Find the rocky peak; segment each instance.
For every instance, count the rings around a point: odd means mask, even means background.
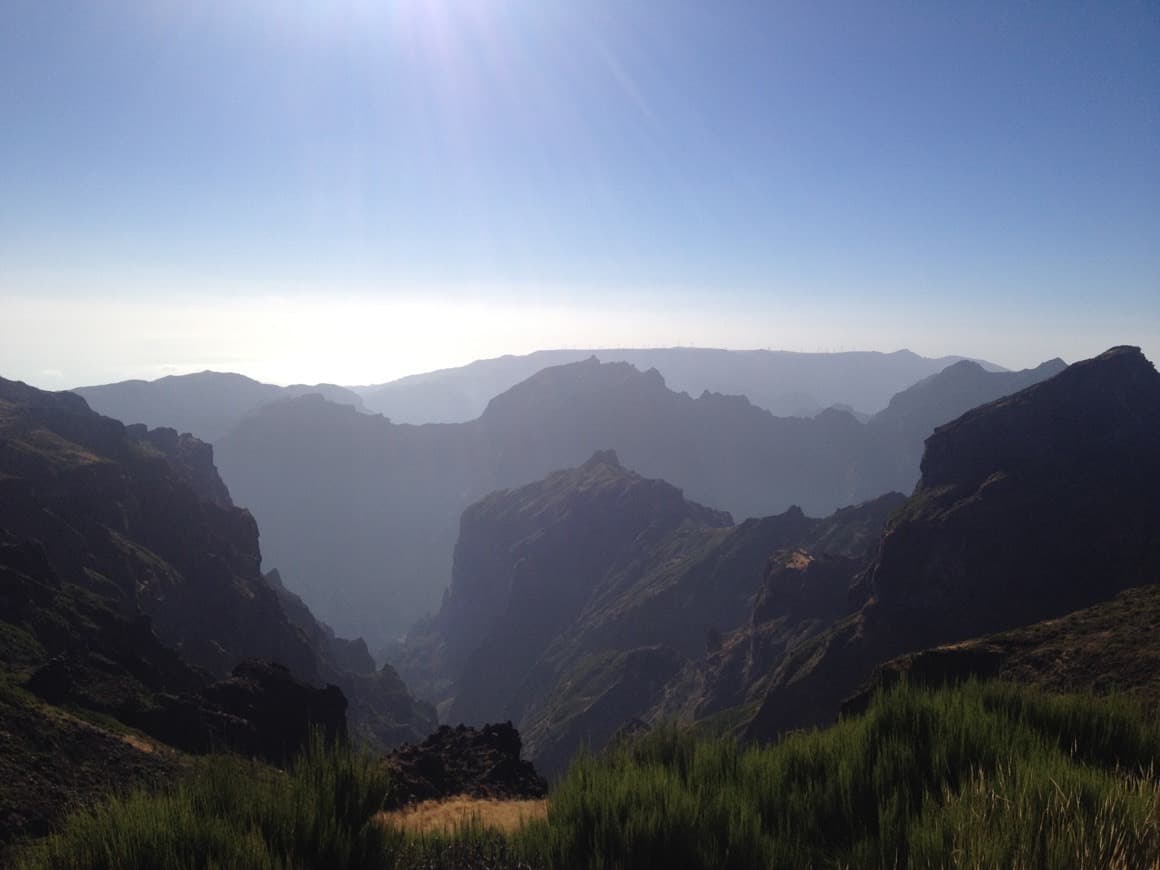
[[[1052,378],[971,411],[939,429],[928,440],[921,481],[912,498],[893,516],[866,581],[872,595],[856,617],[846,618],[781,669],[751,728],[752,736],[771,737],[787,729],[823,722],[837,714],[839,702],[869,676],[874,665],[900,654],[1055,618],[1110,598],[1125,588],[1155,583],[1160,574],[1160,529],[1155,520],[1155,493],[1160,490],[1160,376],[1137,348],[1115,348],[1091,360],[1074,364]]]
[[[202,500],[223,508],[235,507],[214,463],[212,446],[188,433],[180,434],[174,429],[165,427],[149,429],[143,424],[136,424],[125,427],[128,438],[150,447],[162,454],[176,473],[193,489]]]
[[[621,465],[615,450],[611,449],[598,450],[593,453],[592,457],[583,464],[582,468],[592,468],[603,465],[616,469],[622,469]]]
[[[1053,377],[1013,395],[974,409],[952,422],[937,428],[928,440],[921,465],[923,489],[949,485],[975,485],[996,472],[1025,474],[1057,465],[1066,458],[1086,465],[1119,455],[1152,453],[1160,443],[1160,375],[1137,347],[1115,347],[1093,359],[1074,364]]]

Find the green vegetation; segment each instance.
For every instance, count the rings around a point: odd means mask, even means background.
[[[372,821],[388,794],[389,776],[373,758],[340,746],[327,746],[317,737],[291,770],[284,773],[258,763],[227,756],[202,758],[193,772],[172,791],[157,795],[142,790],[72,816],[59,834],[31,848],[23,857],[25,868],[117,868],[149,870],[161,868],[247,867],[252,868],[392,868],[401,836]]]
[[[167,796],[135,795],[73,818],[62,833],[29,853],[27,867],[184,867],[239,864],[257,867],[506,867],[522,861],[533,867],[962,867],[1122,868],[1152,866],[1160,860],[1160,726],[1128,699],[1047,695],[1003,683],[971,684],[932,692],[904,684],[876,698],[867,713],[824,730],[796,733],[776,746],[760,747],[668,728],[576,760],[551,795],[548,818],[507,836],[470,827],[452,836],[409,836],[377,827],[372,820],[390,785],[371,762],[346,750],[317,748],[287,775],[227,758],[209,760],[189,782]]]
[[[728,739],[709,740],[666,730],[598,757],[579,758],[552,796],[548,825],[532,834],[553,867],[621,866],[752,867],[854,866],[858,867],[941,866],[960,860],[966,866],[1146,866],[1160,859],[1160,804],[1156,780],[1160,730],[1130,703],[1109,699],[1041,696],[1009,685],[972,683],[955,690],[929,692],[904,686],[876,700],[867,714],[825,730],[794,734],[775,747],[744,747]]]

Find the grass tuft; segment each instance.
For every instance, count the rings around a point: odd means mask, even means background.
[[[20,866],[28,868],[122,868],[129,869],[226,867],[267,868],[391,868],[400,835],[373,822],[389,791],[389,778],[382,764],[345,746],[327,744],[318,735],[290,770],[284,772],[232,756],[214,756],[200,760],[192,774],[167,794],[137,792],[72,816],[59,833],[27,851]]]

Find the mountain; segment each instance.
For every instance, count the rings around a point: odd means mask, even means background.
[[[917,481],[925,440],[937,426],[955,419],[971,409],[1000,397],[1012,394],[1055,375],[1066,368],[1066,364],[1057,357],[1034,368],[1021,371],[989,371],[976,362],[965,360],[956,363],[906,389],[892,397],[887,407],[868,420],[869,432],[879,445],[879,458],[882,463],[893,463],[891,475],[900,480],[907,474],[914,476],[911,485],[899,488],[909,492]]]
[[[677,487],[624,469],[613,451],[598,451],[586,463],[517,489],[495,492],[467,509],[462,518],[451,584],[438,615],[410,634],[397,662],[407,680],[441,702],[445,720],[478,724],[503,718],[516,722],[538,767],[557,771],[583,742],[598,749],[627,721],[650,717],[719,637],[748,620],[766,561],[784,547],[808,546],[839,559],[865,553],[902,497],[893,495],[823,520],[807,518],[799,509],[734,526],[730,516],[687,500]],[[794,611],[802,617],[794,626],[801,636],[826,626],[829,606],[823,606],[811,628],[800,624],[816,611],[803,601]],[[836,615],[849,611],[845,587],[836,594]]]
[[[511,355],[473,362],[469,365],[409,376],[385,384],[356,388],[369,411],[381,413],[398,423],[463,422],[479,417],[491,399],[545,368],[569,364],[595,355],[601,362],[626,362],[642,370],[657,368],[673,390],[698,395],[705,391],[746,396],[755,405],[779,416],[811,416],[832,405],[845,405],[852,411],[873,413],[881,409],[893,394],[963,358],[959,357],[926,358],[905,350],[894,352],[803,353],[765,350],[739,351],[702,348],[665,348],[657,349],[544,350],[521,356]],[[991,363],[981,363],[989,371],[1001,370]]]
[[[259,517],[266,554],[315,613],[343,633],[361,635],[378,645],[400,636],[416,618],[435,609],[449,579],[460,514],[470,504],[493,490],[530,483],[557,469],[576,466],[598,449],[611,448],[641,475],[670,481],[694,500],[743,518],[781,513],[794,505],[817,517],[890,491],[912,489],[919,459],[913,445],[929,434],[929,417],[912,408],[890,425],[864,424],[849,413],[830,408],[812,418],[776,417],[741,397],[705,392],[695,398],[670,390],[657,370],[640,371],[626,363],[603,363],[590,356],[586,361],[544,369],[492,400],[478,420],[457,424],[400,425],[310,396],[269,404],[249,415],[216,445],[218,464],[234,495]],[[1011,384],[982,370],[962,399],[947,398],[935,385],[922,395],[964,411],[981,393],[996,399]],[[1023,374],[1028,379],[1048,376],[1048,367]]]
[[[876,559],[864,578],[865,606],[827,632],[790,652],[778,667],[748,734],[765,739],[788,729],[833,719],[843,699],[869,677],[874,666],[900,654],[1052,619],[1108,599],[1125,588],[1155,583],[1160,575],[1160,524],[1156,524],[1155,501],[1160,484],[1160,376],[1137,348],[1119,347],[1008,397],[980,407],[939,428],[927,441],[919,487],[886,528]]]
[[[130,423],[143,423],[150,427],[172,428],[182,433],[190,433],[207,442],[215,442],[248,413],[269,402],[309,394],[319,394],[336,403],[362,408],[362,401],[357,394],[345,388],[330,384],[281,386],[262,383],[238,374],[206,371],[194,374],[164,377],[153,381],[133,380],[104,385],[81,387],[71,391],[82,396],[97,413]]]
[[[189,435],[121,423],[92,412],[82,398],[70,393],[49,393],[0,378],[0,569],[5,577],[0,604],[0,641],[5,647],[4,666],[53,703],[74,703],[171,736],[186,710],[193,711],[216,691],[214,708],[252,693],[287,693],[293,680],[315,686],[335,682],[351,697],[351,713],[359,729],[386,742],[395,736],[421,736],[432,722],[432,712],[398,690],[398,677],[389,668],[377,673],[364,644],[338,641],[302,607],[288,615],[284,593],[262,576],[256,524],[248,512],[234,506],[213,465],[212,448]],[[271,671],[236,671],[247,660],[276,661],[288,669],[286,679]],[[198,697],[175,706],[159,697],[173,694]],[[236,681],[211,692],[213,681]]]

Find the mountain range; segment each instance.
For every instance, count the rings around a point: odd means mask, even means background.
[[[519,488],[490,494],[463,513],[450,587],[437,614],[414,629],[394,658],[405,678],[452,722],[512,718],[540,768],[557,772],[582,744],[600,748],[628,723],[673,720],[735,730],[752,738],[770,739],[787,730],[834,721],[846,700],[893,656],[1025,626],[1030,628],[889,666],[939,674],[1026,674],[1051,646],[1108,643],[1107,625],[1127,603],[1082,612],[1122,590],[1154,583],[1160,575],[1160,533],[1153,504],[1160,478],[1160,377],[1136,348],[1117,348],[940,426],[926,444],[920,484],[909,499],[895,493],[813,520],[797,509],[734,526],[730,516],[692,502],[670,484],[627,471],[612,451],[599,451],[582,465]],[[1089,671],[1132,674],[1128,652],[1103,651],[1103,666],[1076,664],[1051,669],[1057,682],[1078,681]],[[1151,594],[1137,589],[1124,600],[1154,614]],[[1040,656],[1019,653],[1020,645],[1039,645]]]
[[[74,388],[96,411],[124,422],[176,429],[212,443],[232,429],[248,413],[279,399],[315,393],[333,402],[384,415],[398,423],[465,422],[480,417],[490,400],[544,368],[581,361],[593,355],[605,362],[629,362],[640,370],[659,369],[673,390],[698,395],[705,391],[747,396],[755,405],[780,416],[810,416],[835,405],[864,419],[884,406],[892,395],[964,358],[954,356],[926,358],[905,350],[892,353],[852,352],[831,354],[776,351],[736,351],[696,348],[591,350],[546,350],[477,361],[464,366],[408,376],[388,383],[358,387],[344,387],[331,384],[275,386],[237,374],[210,371],[165,377],[152,381],[135,380]],[[1003,371],[992,363],[976,361],[988,371]]]
[[[830,409],[812,418],[776,417],[742,397],[704,392],[696,398],[670,390],[657,370],[640,371],[626,363],[601,363],[592,356],[584,361],[545,369],[491,400],[481,417],[468,423],[410,426],[310,396],[269,404],[250,414],[216,444],[217,462],[233,494],[259,517],[265,553],[315,613],[342,633],[366,636],[374,645],[402,635],[415,619],[435,609],[449,580],[460,514],[470,503],[496,489],[528,484],[553,471],[581,464],[597,449],[614,449],[627,467],[681,487],[691,499],[741,519],[779,513],[795,505],[814,517],[892,491],[909,492],[917,478],[922,441],[938,421],[951,419],[986,398],[995,398],[1058,372],[1064,364],[1056,360],[1022,373],[988,372],[976,363],[962,361],[901,395],[865,424],[848,412]]]
[[[131,380],[109,384],[79,387],[70,391],[86,399],[91,408],[102,414],[127,423],[143,423],[152,428],[170,428],[193,435],[211,444],[231,429],[248,413],[270,402],[307,394],[319,394],[336,403],[361,408],[363,403],[358,394],[343,387],[329,384],[280,386],[263,383],[238,374],[205,371],[196,374],[168,376],[153,381]]]
[[[641,370],[658,369],[672,390],[697,395],[705,391],[745,396],[756,406],[779,416],[812,416],[835,404],[868,416],[883,408],[892,395],[964,358],[955,356],[926,358],[905,350],[890,353],[868,352],[817,353],[760,350],[740,351],[705,348],[661,348],[653,349],[549,350],[477,361],[465,366],[414,375],[383,384],[356,388],[368,410],[384,414],[397,423],[465,422],[481,415],[491,399],[545,368],[578,362],[593,355],[602,362],[626,362]],[[976,361],[989,371],[1003,370],[991,363]]]
[[[42,835],[62,815],[116,790],[171,781],[189,754],[226,749],[285,765],[315,728],[380,747],[418,740],[437,724],[513,720],[539,769],[558,775],[582,746],[597,749],[665,721],[763,742],[865,710],[877,689],[904,678],[931,686],[977,677],[1034,684],[1052,691],[1119,692],[1155,705],[1160,539],[1154,496],[1160,485],[1160,375],[1136,347],[1116,347],[1092,360],[996,374],[963,360],[901,393],[867,422],[833,409],[809,419],[775,417],[739,397],[673,394],[657,372],[591,360],[544,370],[491,402],[479,421],[408,427],[308,394],[253,408],[229,437],[267,427],[266,457],[255,441],[252,462],[267,473],[297,471],[282,517],[333,509],[394,571],[453,502],[479,487],[459,516],[442,604],[389,650],[392,664],[377,668],[363,640],[348,640],[321,620],[278,569],[264,569],[257,522],[216,470],[214,448],[191,435],[104,418],[73,393],[49,393],[0,378],[0,733],[0,848],[15,837]],[[744,520],[652,471],[666,463],[711,493],[730,468],[747,468],[759,487],[791,487],[803,470],[775,464],[848,461],[843,474],[818,475],[821,486],[870,487],[902,472],[929,427],[913,492],[876,494],[818,517],[794,505]],[[606,435],[614,439],[579,462],[552,466]],[[548,466],[542,474],[504,488],[488,484]],[[384,500],[382,469],[391,469],[394,501]],[[337,575],[320,571],[318,589]]]

